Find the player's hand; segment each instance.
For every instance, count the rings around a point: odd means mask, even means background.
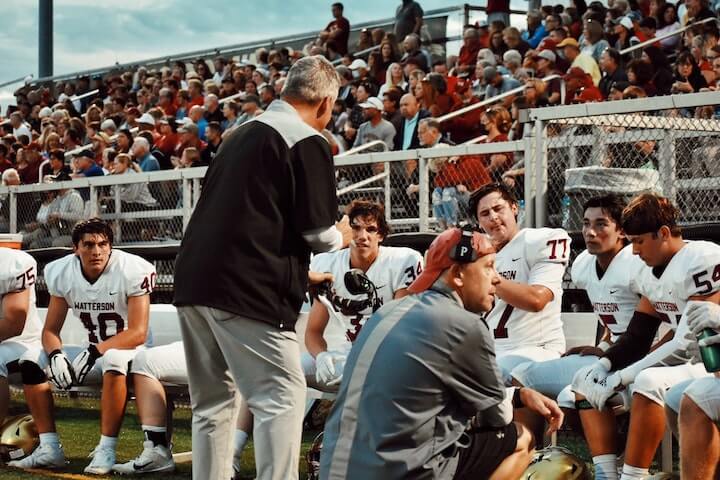
[[[52,352],[49,357],[50,371],[50,380],[57,388],[65,390],[69,389],[75,381],[74,369],[63,351],[59,349]]]
[[[562,355],[563,357],[572,355],[589,356],[596,356],[600,357],[604,352],[603,350],[597,347],[591,346],[580,346],[571,348]]]
[[[578,373],[585,371],[584,376],[586,381],[592,383],[598,383],[603,380],[608,376],[610,370],[603,361],[597,361],[585,369],[581,369]]]
[[[80,353],[73,361],[72,366],[76,376],[77,385],[82,385],[86,377],[95,364],[96,360],[102,356],[95,345],[91,344],[88,348]]]
[[[340,221],[336,223],[336,227],[342,235],[343,239],[343,243],[341,248],[347,248],[350,243],[352,239],[352,228],[350,225],[348,216],[344,215]]]
[[[519,392],[521,401],[525,407],[545,418],[548,424],[547,434],[550,435],[559,429],[562,425],[564,418],[564,414],[556,402],[534,390],[527,388],[521,388]]]
[[[686,354],[690,360],[692,364],[702,363],[702,358],[700,352],[698,343],[697,338],[692,332],[687,332],[685,336],[689,343],[687,347]]]
[[[334,276],[329,272],[318,272],[308,271],[308,281],[309,285],[317,285],[321,284],[326,281],[330,282],[334,282]]]
[[[322,351],[316,357],[316,379],[318,383],[324,384],[329,386],[338,384],[342,379],[342,363],[344,363],[345,355],[339,352],[331,351]]]
[[[608,399],[623,388],[621,376],[618,372],[615,372],[594,386],[586,396],[589,403],[598,410],[603,410]]]
[[[701,334],[704,329],[708,328],[716,331],[720,331],[720,305],[706,301],[693,301],[689,304],[686,315],[688,326],[695,337]],[[718,343],[720,343],[720,333],[711,337],[698,341],[700,347],[704,347]]]

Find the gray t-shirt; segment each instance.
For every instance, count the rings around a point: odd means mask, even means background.
[[[457,468],[458,442],[475,412],[496,412],[505,398],[505,391],[495,359],[492,334],[479,316],[465,310],[450,292],[436,283],[432,290],[391,302],[380,309],[368,320],[354,343],[344,368],[344,377],[335,404],[326,423],[321,458],[321,479],[439,479],[452,478]],[[483,415],[494,419],[489,424],[497,427],[508,424],[510,419],[496,415]]]
[[[369,121],[361,124],[357,133],[353,148],[370,142],[376,140],[382,140],[387,146],[388,150],[392,150],[394,145],[394,138],[396,134],[395,127],[388,121],[383,118],[377,126],[373,126]]]
[[[422,18],[424,14],[423,10],[417,1],[404,1],[396,10],[396,20],[394,30],[395,35],[399,42],[402,42],[407,35],[413,32],[416,22],[416,18],[418,17]]]

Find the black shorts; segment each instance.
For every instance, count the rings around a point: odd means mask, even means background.
[[[518,436],[516,424],[512,423],[500,429],[489,430],[485,429],[467,434],[470,442],[469,446],[460,450],[458,466],[453,480],[468,480],[487,479],[507,457],[515,451],[517,444]]]

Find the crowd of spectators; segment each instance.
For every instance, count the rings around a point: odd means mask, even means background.
[[[624,49],[717,15],[707,0],[616,0],[600,1],[571,0],[568,7],[557,5],[527,12],[525,28],[509,25],[509,0],[493,0],[487,5],[487,19],[465,27],[459,52],[446,52],[433,45],[423,21],[423,10],[416,1],[404,0],[396,12],[396,22],[391,32],[378,28],[361,30],[357,42],[350,42],[350,24],[340,3],[331,4],[332,21],[303,50],[258,48],[251,62],[217,56],[211,61],[200,58],[190,64],[178,62],[155,69],[145,67],[56,83],[51,86],[27,85],[16,92],[17,106],[9,108],[6,119],[0,122],[0,169],[3,185],[28,184],[57,179],[124,174],[210,165],[224,138],[241,125],[262,113],[281,93],[288,68],[303,55],[323,55],[338,62],[337,71],[342,85],[325,135],[336,154],[374,141],[373,150],[403,150],[475,142],[499,142],[522,138],[524,130],[517,113],[526,108],[716,90],[720,79],[720,36],[716,22],[697,24],[680,33],[631,51]],[[438,160],[431,170],[434,209],[445,227],[455,225],[467,191],[487,181],[498,180],[517,186],[523,169],[514,168],[512,153]],[[404,208],[404,215],[417,216],[417,162],[410,160],[393,168],[393,208]],[[150,192],[123,188],[123,203],[146,206],[158,204]],[[337,173],[340,186],[383,171],[383,165],[369,166],[366,173],[341,168]],[[443,122],[444,115],[521,87],[520,92]],[[58,215],[58,203],[46,198],[38,201],[49,213],[23,219],[30,231],[40,220]],[[7,218],[7,202],[3,202],[0,218]],[[98,94],[82,96],[97,88]]]

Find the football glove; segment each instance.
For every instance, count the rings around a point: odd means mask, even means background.
[[[688,326],[696,338],[701,334],[704,329],[708,328],[716,331],[720,331],[720,305],[711,302],[703,301],[694,301],[689,304],[686,314]],[[720,343],[720,332],[715,335],[698,341],[700,347],[707,347],[707,346]]]
[[[343,353],[334,351],[323,351],[318,354],[316,358],[316,379],[318,383],[324,384],[330,386],[338,384],[342,379],[342,369],[346,357]]]
[[[75,381],[75,376],[73,368],[64,352],[59,349],[52,351],[49,357],[50,369],[50,380],[57,388],[65,390],[69,389]]]
[[[621,376],[617,371],[598,383],[592,388],[590,390],[586,396],[586,398],[591,405],[598,410],[603,410],[608,399],[611,397],[623,387]]]
[[[80,353],[72,362],[72,367],[75,373],[77,384],[82,385],[86,377],[95,364],[96,360],[102,356],[95,345],[91,344],[88,348]]]

